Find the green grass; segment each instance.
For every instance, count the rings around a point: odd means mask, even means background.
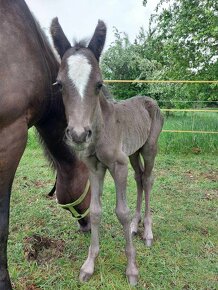
[[[159,143],[160,147],[160,151],[163,153],[172,153],[172,152],[185,154],[190,153],[218,153],[218,134],[210,134],[188,133],[173,133],[163,132],[161,134]],[[165,118],[164,130],[180,130],[203,131],[214,131],[218,132],[218,113],[194,112],[187,113],[181,112],[175,112],[170,114],[169,118]]]
[[[95,289],[131,289],[126,280],[125,274],[126,260],[124,250],[124,239],[122,229],[116,218],[114,211],[115,205],[115,195],[113,182],[110,176],[106,176],[103,198],[103,216],[101,224],[101,245],[100,254],[97,260],[95,273],[88,283],[82,285],[78,279],[79,271],[87,255],[91,235],[79,233],[75,222],[68,212],[58,207],[54,199],[50,200],[46,196],[53,184],[55,176],[47,164],[39,145],[36,141],[32,131],[30,131],[29,143],[18,169],[14,183],[11,204],[10,232],[8,248],[9,268],[13,284],[17,290],[44,289],[48,290]],[[142,226],[140,226],[139,235],[134,238],[134,242],[137,252],[137,262],[140,274],[138,286],[134,289],[216,289],[217,283],[217,216],[218,180],[217,161],[213,154],[185,155],[171,153],[169,154],[159,154],[156,160],[155,173],[156,178],[151,197],[151,205],[153,213],[153,223],[154,243],[152,248],[146,248],[142,239]],[[60,242],[64,245],[64,251],[49,247],[40,250],[38,261],[28,261],[24,255],[25,238],[36,234]],[[128,183],[128,202],[133,215],[136,200],[135,185],[132,171],[130,168]]]

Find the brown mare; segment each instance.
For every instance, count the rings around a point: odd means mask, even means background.
[[[126,244],[126,254],[128,262],[126,272],[130,284],[136,285],[138,277],[138,271],[135,260],[135,251],[132,241],[132,233],[137,231],[139,222],[141,218],[142,194],[144,190],[146,204],[144,222],[144,233],[143,237],[147,245],[151,246],[153,238],[150,205],[150,193],[152,185],[152,171],[157,150],[157,141],[163,125],[163,118],[156,102],[149,97],[139,96],[120,102],[116,102],[112,100],[107,100],[102,92],[102,77],[99,65],[99,59],[104,45],[106,34],[106,25],[100,20],[87,47],[80,43],[71,47],[58,22],[57,17],[52,21],[51,32],[55,47],[62,59],[57,78],[57,82],[62,89],[62,93],[68,125],[66,132],[66,142],[74,149],[76,153],[86,164],[90,171],[91,193],[90,215],[91,221],[91,242],[87,259],[80,270],[80,281],[86,281],[90,278],[94,271],[95,260],[99,252],[99,227],[101,216],[101,198],[105,173],[108,169],[114,180],[117,194],[116,211],[117,216],[123,227]],[[128,165],[128,156],[135,173],[137,188],[137,206],[135,216],[131,224],[126,198],[126,189]]]
[[[9,207],[12,184],[17,167],[26,145],[27,140],[28,128],[34,125],[37,129],[48,154],[57,172],[56,194],[59,203],[63,204],[67,204],[77,200],[86,187],[88,178],[88,172],[86,167],[68,148],[63,139],[64,134],[67,124],[61,94],[57,89],[52,87],[52,83],[54,83],[59,69],[59,64],[54,55],[45,36],[31,14],[26,4],[23,0],[0,0],[0,78],[1,82],[0,89],[0,290],[8,290],[12,288],[8,272],[7,257],[7,247],[9,220]],[[80,204],[76,206],[77,213],[83,214],[89,206],[90,198],[90,189],[88,189],[88,194]],[[87,230],[90,228],[89,223],[89,215],[79,220],[81,230]]]

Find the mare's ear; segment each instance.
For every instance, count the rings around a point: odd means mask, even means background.
[[[98,20],[98,23],[95,29],[95,31],[89,43],[88,47],[94,54],[97,60],[99,61],[100,56],[104,46],[106,37],[106,26],[104,22],[100,20]]]
[[[57,51],[61,58],[62,58],[65,52],[70,48],[71,48],[71,45],[64,33],[61,26],[60,25],[57,17],[55,17],[52,21],[50,28],[50,32],[53,40],[54,45]]]

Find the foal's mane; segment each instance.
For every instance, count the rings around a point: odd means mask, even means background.
[[[84,38],[85,39],[79,40],[80,41],[74,39],[73,41],[73,45],[72,47],[76,50],[78,50],[84,48],[88,48],[88,39]]]

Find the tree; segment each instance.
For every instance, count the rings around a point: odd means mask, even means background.
[[[153,56],[162,66],[162,70],[158,75],[165,79],[208,80],[218,80],[218,55],[217,51],[218,43],[218,9],[217,0],[165,0],[161,0],[157,6],[155,15],[154,13],[150,19],[149,36],[149,46]],[[175,86],[175,94],[176,98],[185,98],[189,100],[193,98],[203,100],[213,100],[217,98],[217,92],[218,86],[214,84],[198,85],[179,85]],[[157,91],[159,86],[155,87]]]
[[[115,40],[112,44],[104,54],[102,59],[101,68],[102,66],[103,75],[105,79],[129,80],[146,79],[151,77],[152,73],[157,67],[157,63],[155,60],[151,60],[146,57],[144,42],[146,37],[142,28],[139,34],[136,38],[133,44],[130,42],[128,37],[126,33],[119,32],[116,28],[115,31]],[[148,85],[144,85],[136,83],[126,83],[124,84],[116,83],[109,86],[115,96],[120,99],[125,99],[133,96],[139,94],[146,94],[148,90]]]
[[[102,67],[105,79],[134,79],[175,80],[218,80],[218,55],[217,51],[218,45],[218,14],[216,0],[160,0],[154,13],[151,17],[148,34],[141,28],[133,44],[129,42],[128,36],[115,30],[115,40],[103,56]],[[208,101],[217,100],[218,84],[133,84],[132,84],[111,84],[112,93],[119,98],[127,98],[138,94],[151,96],[158,100],[160,104],[168,102],[168,107],[172,106],[171,100],[184,101]],[[190,103],[185,104],[177,103],[180,106],[190,106]],[[143,1],[144,6],[147,1]]]

